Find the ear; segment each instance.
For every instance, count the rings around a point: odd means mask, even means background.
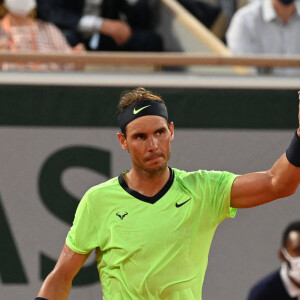
[[[171,141],[173,141],[174,137],[174,124],[172,121],[169,126],[169,129],[171,133]]]
[[[117,135],[118,138],[121,146],[123,150],[128,150],[127,141],[125,137],[122,133],[118,132]]]
[[[282,249],[279,249],[278,252],[278,256],[280,260],[284,262],[288,262],[285,256],[282,251]]]

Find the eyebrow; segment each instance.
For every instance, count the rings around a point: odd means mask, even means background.
[[[131,137],[134,138],[141,136],[146,136],[147,134],[146,133],[138,132],[133,134],[132,133]]]
[[[161,127],[154,131],[155,134],[157,132],[160,131],[168,129],[164,126],[162,127]]]
[[[132,137],[143,136],[149,135],[147,133],[143,132],[135,132],[137,133],[133,133],[132,136]],[[158,128],[152,133],[156,133],[160,131],[164,131],[168,129],[164,126],[163,126]]]

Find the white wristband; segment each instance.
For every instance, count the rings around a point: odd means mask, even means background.
[[[83,16],[80,20],[78,26],[78,30],[82,32],[99,32],[99,30],[101,27],[103,22],[103,18],[96,16],[86,15],[88,16]]]

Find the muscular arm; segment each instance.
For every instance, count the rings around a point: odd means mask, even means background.
[[[296,167],[290,163],[284,153],[275,163],[270,170],[266,171],[247,174],[239,176],[232,185],[230,205],[237,208],[244,208],[256,206],[281,198],[289,196],[295,193],[300,182],[300,167]],[[298,137],[300,137],[300,102],[299,104],[299,109],[298,113],[299,127],[297,131]],[[300,91],[299,96],[300,98]]]
[[[90,254],[83,254],[85,255],[78,254],[73,251],[65,244],[55,267],[52,272],[48,275],[43,284],[38,294],[38,297],[42,297],[51,300],[65,300],[68,296],[72,285],[72,281],[75,276],[79,271],[84,263],[86,261]]]
[[[237,178],[232,186],[231,197],[231,207],[244,208],[256,206],[272,201],[279,198],[287,197],[295,192],[300,182],[300,168],[294,166],[288,162],[285,154],[283,154],[270,170],[263,172],[259,172],[242,175]]]
[[[231,207],[244,208],[257,206],[274,200],[280,198],[286,197],[295,193],[300,181],[300,167],[296,167],[288,161],[286,154],[283,154],[275,163],[269,171],[259,172],[242,175],[238,177],[233,184],[231,192]],[[300,122],[297,133],[300,138]],[[299,105],[298,119],[300,120],[300,103]]]

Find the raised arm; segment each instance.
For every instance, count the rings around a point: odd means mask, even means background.
[[[300,182],[300,125],[293,139],[291,144],[288,149],[287,153],[283,154],[275,163],[270,170],[266,171],[247,174],[237,177],[232,187],[231,196],[231,207],[244,208],[256,206],[272,201],[276,199],[286,197],[295,193]],[[298,118],[300,119],[300,103],[299,106],[299,114]]]
[[[67,299],[71,289],[73,279],[89,256],[91,254],[78,254],[73,251],[65,244],[55,267],[52,272],[48,275],[43,284],[37,296],[40,297],[51,300],[65,300]]]

